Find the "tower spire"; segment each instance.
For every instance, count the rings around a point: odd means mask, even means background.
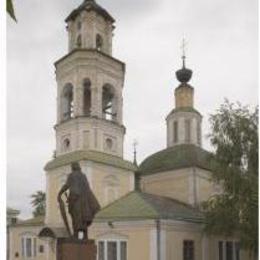
[[[186,53],[185,54],[187,43],[184,37],[183,38],[181,46],[182,52],[183,67],[184,69],[185,67],[185,65]]]

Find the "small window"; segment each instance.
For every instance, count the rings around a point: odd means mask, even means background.
[[[174,130],[173,128],[174,136],[174,142],[177,143],[178,141],[178,122],[176,121],[175,120],[173,126]]]
[[[192,260],[196,259],[194,257],[194,241],[192,240],[184,240],[183,243],[183,260]]]
[[[82,39],[80,34],[77,39],[77,47],[80,48],[82,47]]]
[[[91,112],[91,81],[89,79],[85,79],[83,82],[84,96],[83,105],[84,115],[86,116],[90,116]]]
[[[185,141],[186,143],[190,143],[191,141],[191,123],[190,119],[186,119],[185,122]]]
[[[69,150],[70,146],[70,141],[67,137],[63,142],[63,147],[64,149],[62,150],[66,151]]]
[[[201,144],[201,123],[199,122],[197,122],[197,141],[200,146]]]
[[[103,46],[103,40],[100,34],[97,34],[96,37],[96,47],[98,51],[101,51]]]
[[[108,138],[106,140],[106,148],[109,150],[111,150],[113,146],[113,142],[112,139]]]
[[[44,247],[45,246],[41,245],[39,247],[39,253],[44,253]]]
[[[17,251],[15,254],[15,258],[19,258],[19,253]]]
[[[77,29],[80,30],[81,30],[82,25],[81,21],[78,21],[77,25]]]

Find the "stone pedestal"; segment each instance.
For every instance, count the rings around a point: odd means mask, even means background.
[[[57,260],[96,260],[97,249],[96,248],[95,241],[93,240],[79,240],[68,238],[59,238],[57,241]]]

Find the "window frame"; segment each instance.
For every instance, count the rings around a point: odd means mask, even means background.
[[[22,257],[25,258],[25,257],[28,258],[34,259],[33,258],[37,257],[37,237],[32,235],[23,235],[21,239],[22,253]],[[31,241],[31,245],[30,252],[31,250],[31,255],[28,254],[27,247],[27,240],[29,240]]]
[[[99,260],[99,243],[102,242],[104,243],[104,260],[108,260],[108,242],[116,242],[117,260],[122,260],[121,255],[121,243],[124,242],[126,243],[126,259],[124,260],[128,260],[128,243],[127,239],[120,239],[112,238],[110,239],[98,239],[96,243],[97,243],[97,260]]]
[[[190,258],[191,253],[188,250],[188,254],[187,252],[189,258],[187,259],[191,260],[195,260],[195,241],[191,239],[184,239],[183,242],[183,260],[186,260],[186,256],[185,249],[186,249],[185,247],[185,243],[192,243],[192,247],[190,245],[189,245],[187,249],[190,250],[191,250],[191,247],[192,249],[192,258]]]
[[[240,260],[241,258],[240,244],[239,241],[235,240],[218,240],[217,246],[218,256],[217,260],[228,260],[227,257],[227,243],[231,243],[232,247],[232,260]],[[222,244],[222,255],[220,255],[220,244]]]

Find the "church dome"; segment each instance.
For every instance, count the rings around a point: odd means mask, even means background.
[[[177,71],[176,72],[176,76],[179,82],[180,81],[181,83],[185,83],[189,82],[192,76],[192,70],[188,69],[184,67],[183,68]]]
[[[111,21],[112,23],[116,21],[114,19],[104,8],[97,4],[95,0],[84,0],[84,1],[77,9],[73,10],[69,16],[67,17],[65,21],[68,22],[69,20],[73,20],[77,17],[79,13],[84,10],[89,11],[93,10],[94,11],[95,11],[106,19]]]
[[[209,161],[212,154],[209,152],[197,146],[189,144],[185,144],[181,145],[177,145],[158,152],[148,157],[141,163],[140,168],[141,175],[149,175],[161,172],[191,167],[197,167],[209,170],[211,170]]]

